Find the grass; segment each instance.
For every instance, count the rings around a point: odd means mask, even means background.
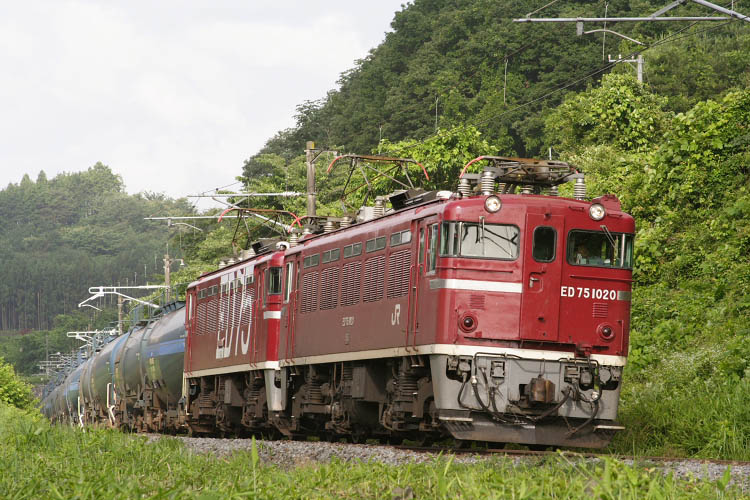
[[[623,388],[619,418],[627,429],[616,436],[610,451],[627,454],[706,458],[750,461],[750,373],[725,375],[727,370],[721,369],[730,349],[724,344],[717,342],[709,345],[695,347],[689,352],[673,352],[645,376],[626,378]]]
[[[498,458],[473,465],[455,464],[450,457],[440,457],[429,463],[395,466],[334,461],[327,464],[311,464],[285,470],[261,463],[256,451],[236,453],[229,458],[190,454],[179,440],[167,438],[148,444],[145,438],[108,430],[89,430],[82,432],[66,427],[49,425],[41,416],[2,405],[0,409],[0,497],[10,499],[69,498],[155,498],[159,499],[306,498],[535,498],[736,498],[739,492],[727,486],[727,478],[716,482],[679,480],[654,470],[628,465],[608,458],[595,463],[559,456],[517,465],[510,460]]]

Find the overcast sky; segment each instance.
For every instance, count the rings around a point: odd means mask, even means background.
[[[323,97],[340,75],[381,42],[403,0],[353,0],[119,1],[55,1],[1,2],[0,11],[0,190],[11,182],[18,183],[26,172],[34,180],[41,169],[50,178],[61,172],[82,171],[100,160],[123,177],[128,193],[150,190],[178,197],[230,184],[240,172],[244,160],[256,152],[275,132],[293,125],[295,105]]]

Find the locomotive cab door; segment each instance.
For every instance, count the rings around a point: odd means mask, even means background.
[[[281,356],[288,359],[294,357],[294,353],[295,329],[297,321],[297,313],[298,283],[301,252],[289,256],[285,259],[283,275],[282,301],[281,314],[281,334],[279,351]]]
[[[526,227],[523,254],[523,287],[520,323],[521,339],[548,342],[557,342],[559,334],[560,292],[562,269],[562,263],[564,259],[564,217],[559,215],[528,213],[526,219]]]
[[[422,344],[435,342],[435,333],[437,329],[437,312],[435,308],[437,291],[430,288],[430,280],[436,278],[437,270],[438,220],[436,216],[423,219],[412,222],[413,243],[412,247],[413,251],[412,264],[410,271],[410,282],[408,302],[408,319],[406,329],[406,347],[412,347]]]

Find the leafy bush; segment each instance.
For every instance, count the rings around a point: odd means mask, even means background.
[[[31,391],[30,386],[19,379],[16,374],[12,366],[8,364],[0,357],[0,403],[6,403],[21,409],[29,409],[33,408],[36,401]]]

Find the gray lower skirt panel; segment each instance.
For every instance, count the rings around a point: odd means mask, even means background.
[[[614,435],[615,430],[621,427],[612,421],[596,421],[570,436],[570,430],[564,421],[556,420],[531,424],[512,425],[495,422],[481,414],[471,414],[471,421],[447,420],[441,420],[444,426],[455,439],[504,443],[517,443],[537,445],[591,448],[603,448],[607,446]],[[570,421],[570,426],[581,423]],[[601,429],[602,426],[612,427],[608,429]]]

